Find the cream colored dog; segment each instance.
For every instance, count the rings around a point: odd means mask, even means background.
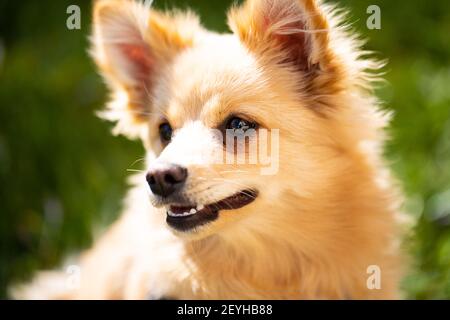
[[[371,91],[373,77],[369,71],[380,66],[367,58],[359,40],[340,24],[342,17],[334,7],[312,0],[250,0],[229,10],[228,19],[232,34],[219,34],[205,30],[191,12],[162,13],[132,1],[95,1],[92,53],[114,96],[102,117],[117,122],[115,133],[141,138],[148,152],[146,173],[135,177],[124,214],[78,263],[81,269],[79,287],[66,288],[66,275],[42,274],[33,284],[17,291],[27,297],[108,299],[117,298],[236,299],[353,299],[396,298],[400,275],[397,227],[395,221],[398,198],[380,158],[383,128],[388,120],[377,110],[377,102]],[[228,155],[250,157],[250,145],[256,142],[256,151],[266,150],[269,162],[243,163],[221,161]],[[244,149],[230,148],[226,136],[235,134],[230,141],[244,137]],[[275,169],[267,174],[261,170],[268,167]]]

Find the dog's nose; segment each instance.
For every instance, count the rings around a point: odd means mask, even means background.
[[[160,196],[164,197],[168,197],[180,188],[186,180],[187,176],[187,169],[183,167],[178,165],[171,164],[160,168],[152,169],[146,174],[146,179],[153,193]]]

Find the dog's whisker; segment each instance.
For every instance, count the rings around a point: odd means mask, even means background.
[[[136,163],[143,161],[145,161],[145,157],[141,157],[143,158],[139,158],[132,163],[129,167],[133,167]]]
[[[224,204],[228,206],[230,209],[231,210],[233,210],[233,208],[231,204],[230,204],[228,200],[224,199],[225,200],[222,200]]]
[[[256,196],[253,194],[249,193],[245,191],[240,191],[239,193],[243,194],[251,198],[256,199]]]
[[[128,172],[138,172],[142,173],[146,171],[145,170],[131,169],[129,168],[125,170]]]

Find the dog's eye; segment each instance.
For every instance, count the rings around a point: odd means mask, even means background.
[[[172,135],[172,128],[169,123],[162,123],[159,127],[159,134],[162,142],[166,143],[171,141]]]
[[[234,117],[230,119],[227,124],[226,129],[241,130],[245,131],[244,132],[249,129],[255,129],[257,126],[257,124],[247,121],[238,117]]]

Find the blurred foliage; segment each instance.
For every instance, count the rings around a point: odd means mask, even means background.
[[[127,169],[145,153],[138,143],[110,136],[111,125],[96,118],[93,113],[104,104],[106,91],[87,54],[91,1],[61,0],[22,1],[0,0],[0,297],[5,297],[8,283],[29,278],[33,270],[54,267],[69,252],[90,246],[93,226],[105,226],[117,217],[126,186]],[[405,209],[418,223],[405,240],[405,244],[412,254],[413,266],[403,285],[407,298],[450,298],[450,35],[450,12],[447,0],[423,1],[349,0],[338,2],[351,10],[350,20],[355,28],[370,39],[366,48],[377,51],[379,58],[389,58],[386,77],[389,83],[377,91],[388,109],[396,113],[389,131],[392,138],[386,149],[386,154],[407,195]],[[208,27],[221,31],[226,31],[225,12],[231,1],[206,0],[172,1],[155,0],[159,8],[190,7],[201,14],[203,23]],[[82,29],[70,31],[66,27],[66,8],[77,3],[82,9]],[[381,6],[382,30],[366,29],[366,8],[373,3]]]

